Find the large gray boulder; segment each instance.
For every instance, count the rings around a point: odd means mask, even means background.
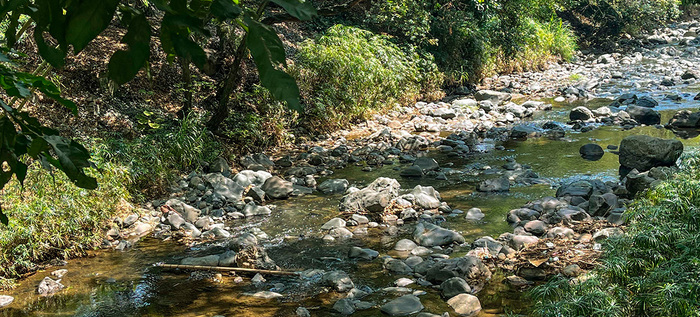
[[[695,128],[700,127],[700,112],[696,112],[694,113],[688,110],[681,110],[675,114],[670,120],[667,127],[672,128]]]
[[[346,292],[354,288],[354,284],[348,275],[348,274],[342,271],[333,271],[331,272],[325,273],[322,277],[321,281],[323,285],[329,286],[339,292]]]
[[[454,309],[458,316],[467,317],[474,316],[481,311],[481,307],[479,299],[475,296],[468,294],[460,294],[455,296],[447,301],[448,305]]]
[[[575,108],[570,112],[569,117],[571,121],[585,121],[595,117],[595,116],[591,110],[585,107],[581,106]]]
[[[262,185],[262,189],[266,194],[267,196],[273,199],[287,199],[294,190],[293,184],[277,176],[273,176],[266,180],[263,186]]]
[[[320,184],[318,187],[319,191],[325,194],[329,194],[344,193],[347,189],[349,185],[348,180],[344,179],[328,179]]]
[[[460,234],[454,231],[446,229],[430,223],[419,223],[414,231],[413,236],[414,240],[420,245],[428,247],[447,245],[454,243],[464,243],[465,241],[464,237]]]
[[[619,161],[621,166],[629,170],[636,169],[641,172],[648,171],[653,167],[662,166],[674,166],[676,162],[683,152],[683,144],[677,140],[669,140],[643,135],[633,135],[623,139],[620,145]]]
[[[459,277],[455,277],[448,279],[441,284],[440,287],[443,298],[447,298],[448,299],[460,294],[467,293],[465,294],[471,293],[471,288],[465,280]]]
[[[453,277],[460,277],[468,281],[482,281],[491,278],[491,272],[488,268],[479,258],[472,256],[465,256],[460,258],[455,258],[439,261],[426,271],[425,278],[432,283],[439,284]]]
[[[415,199],[415,205],[423,209],[435,209],[440,207],[440,194],[431,186],[425,186],[417,185],[411,193]]]

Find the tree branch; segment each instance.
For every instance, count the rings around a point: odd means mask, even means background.
[[[338,5],[326,8],[318,9],[318,16],[333,16],[343,12],[347,11],[365,1],[366,0],[353,0],[345,4]],[[264,24],[270,25],[287,22],[299,22],[300,20],[288,14],[278,14],[280,15],[275,15],[265,18],[261,21]]]

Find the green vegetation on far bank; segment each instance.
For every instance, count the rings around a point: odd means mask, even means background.
[[[561,316],[659,316],[700,317],[700,153],[696,152],[683,157],[682,172],[674,178],[651,189],[629,209],[626,215],[631,222],[625,235],[606,241],[601,266],[578,281],[557,277],[546,284],[529,291],[536,301],[533,314],[540,317]]]

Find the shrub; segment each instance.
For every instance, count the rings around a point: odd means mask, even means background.
[[[597,36],[616,35],[622,32],[636,33],[642,30],[650,30],[659,26],[679,16],[680,12],[679,6],[680,0],[628,0],[624,1],[612,0],[567,0],[563,2],[563,8],[570,18],[574,18],[592,26],[593,34],[583,34]]]
[[[295,58],[295,64],[289,68],[299,83],[303,100],[306,105],[305,118],[310,128],[322,130],[341,126],[346,123],[366,118],[371,113],[384,111],[391,108],[395,105],[413,102],[423,95],[428,96],[435,94],[441,84],[442,78],[434,64],[430,55],[418,53],[412,49],[402,50],[386,36],[376,35],[371,32],[354,27],[340,25],[336,25],[314,40],[308,40],[302,43]]]
[[[127,168],[104,160],[103,153],[97,153],[93,158],[97,167],[87,172],[97,178],[99,186],[96,190],[87,190],[76,187],[63,173],[52,173],[41,168],[39,161],[31,164],[23,187],[13,179],[4,189],[2,205],[10,220],[8,227],[0,226],[0,288],[12,287],[12,279],[37,269],[39,263],[55,258],[68,258],[84,254],[86,250],[94,248],[103,238],[102,229],[114,216],[123,211],[130,197],[127,187],[131,180]]]
[[[534,315],[539,316],[682,316],[695,317],[700,316],[700,224],[700,169],[698,153],[685,157],[682,174],[648,191],[645,197],[637,201],[626,214],[631,223],[626,234],[607,243],[601,267],[593,271],[589,279],[574,285],[564,278],[557,278],[542,286],[535,288],[531,292],[536,301]]]
[[[133,180],[130,188],[133,194],[140,196],[136,198],[151,197],[164,193],[173,178],[183,173],[201,168],[203,162],[209,162],[221,154],[221,147],[204,125],[202,116],[191,112],[183,121],[160,124],[143,136],[132,140],[123,139],[119,137],[105,140],[97,140],[104,149],[106,159],[113,163],[126,166]]]

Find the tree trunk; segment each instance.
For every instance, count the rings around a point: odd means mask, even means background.
[[[221,124],[229,115],[228,103],[231,95],[236,88],[240,85],[242,78],[239,74],[244,56],[246,52],[245,39],[243,37],[237,49],[233,65],[226,76],[224,83],[217,91],[217,106],[207,124],[207,128],[212,132],[216,132],[219,128]]]

